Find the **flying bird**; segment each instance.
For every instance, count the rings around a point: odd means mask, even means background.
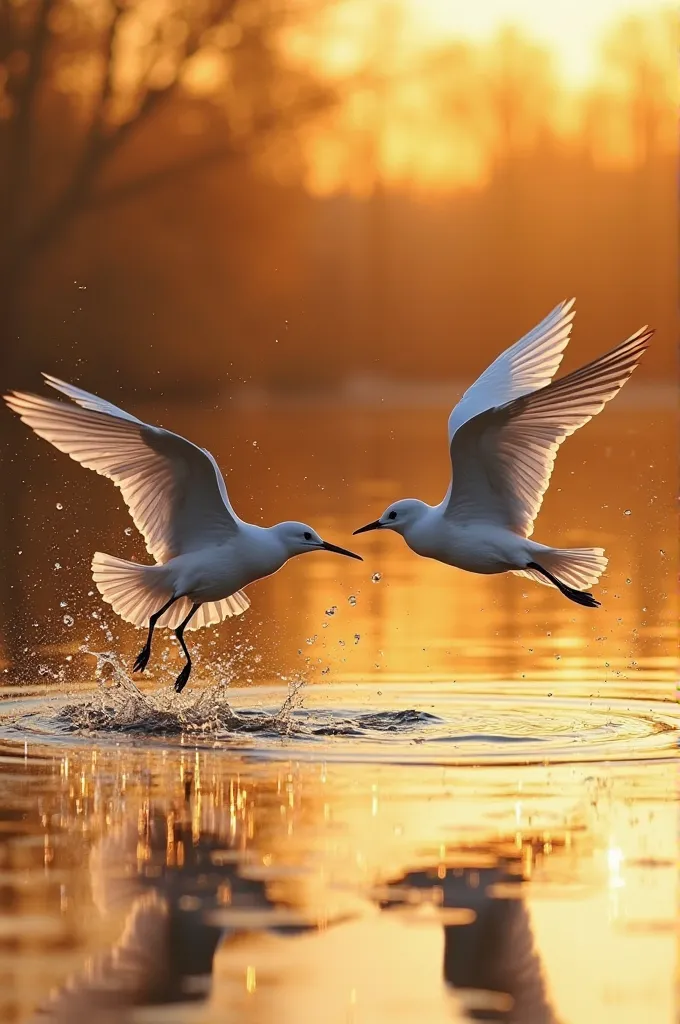
[[[101,398],[44,373],[46,383],[72,400],[75,405],[17,391],[4,396],[9,407],[40,436],[84,466],[112,480],[119,489],[156,565],[139,564],[96,551],[92,560],[92,575],[101,595],[121,618],[139,627],[148,627],[148,637],[134,664],[134,671],[143,671],[148,664],[155,627],[172,628],[187,660],[175,682],[175,692],[181,692],[190,677],[192,662],[184,637],[185,630],[209,626],[245,612],[251,603],[242,588],[279,570],[293,556],[320,549],[361,560],[361,556],[323,540],[310,526],[299,522],[283,522],[266,529],[243,521],[234,513],[223,477],[212,455],[176,433],[150,425]]]
[[[434,507],[416,499],[404,499],[391,504],[379,518],[354,532],[388,529],[401,534],[413,552],[479,575],[511,572],[558,589],[566,598],[586,607],[600,607],[588,588],[596,583],[608,564],[602,548],[556,548],[530,540],[561,442],[602,410],[628,380],[655,332],[643,327],[611,351],[563,377],[553,380],[568,342],[573,315],[573,299],[557,306],[542,322],[498,357],[466,392],[450,414],[447,431],[453,476],[443,501]]]

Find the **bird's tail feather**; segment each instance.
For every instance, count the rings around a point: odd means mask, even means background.
[[[163,565],[145,565],[128,561],[96,551],[92,563],[92,576],[102,597],[122,619],[139,627],[147,627],[151,616],[170,600],[173,592]],[[194,630],[221,622],[225,618],[241,614],[250,606],[249,599],[241,590],[218,602],[203,603],[188,625],[187,630]],[[189,613],[193,602],[187,597],[182,597],[173,604],[156,624],[161,627],[176,628]]]
[[[546,549],[535,554],[535,561],[566,585],[578,591],[583,591],[597,583],[609,562],[602,548]],[[553,586],[551,582],[536,570],[528,568],[522,570],[513,570],[515,574],[525,576],[544,585]]]

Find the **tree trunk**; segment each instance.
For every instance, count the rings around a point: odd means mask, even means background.
[[[10,679],[14,679],[21,660],[21,650],[25,646],[26,626],[30,610],[22,573],[18,551],[22,549],[25,533],[20,515],[21,499],[25,469],[22,457],[25,441],[25,430],[19,420],[5,408],[0,411],[3,418],[2,426],[3,454],[0,476],[0,534],[2,541],[0,552],[0,635],[4,659],[10,663]],[[3,391],[28,386],[34,377],[33,356],[21,338],[19,324],[19,294],[22,283],[22,271],[18,260],[3,260],[4,273],[0,275],[0,386]]]

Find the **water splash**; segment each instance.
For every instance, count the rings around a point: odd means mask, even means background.
[[[282,736],[290,733],[293,713],[302,705],[303,679],[289,682],[287,695],[278,709],[272,712],[235,711],[227,699],[228,681],[223,681],[203,689],[177,694],[170,688],[142,691],[129,677],[116,654],[109,652],[97,652],[83,648],[84,652],[95,658],[97,690],[74,702],[64,704],[55,711],[53,719],[61,728],[71,732],[119,732],[149,736],[189,734],[218,736],[228,732],[259,732]]]

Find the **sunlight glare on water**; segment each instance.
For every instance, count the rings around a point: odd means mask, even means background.
[[[643,775],[626,765],[463,767],[306,763],[293,759],[258,761],[222,750],[81,743],[72,746],[2,742],[0,754],[4,768],[3,884],[12,898],[0,916],[5,984],[0,1001],[3,1021],[21,1021],[37,1001],[46,1012],[40,1020],[155,1021],[316,1021],[409,1024],[417,1019],[465,1021],[471,1008],[494,1007],[499,1019],[520,1023],[597,1020],[601,1024],[639,1024],[639,1020],[671,1021],[673,990],[676,807],[669,799],[675,772],[672,762],[649,763]],[[485,954],[493,935],[494,956]]]

